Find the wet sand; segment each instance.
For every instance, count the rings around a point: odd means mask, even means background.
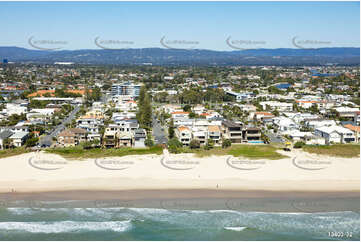
[[[136,207],[145,208],[175,209],[182,210],[226,210],[247,211],[270,212],[305,212],[307,213],[318,212],[351,211],[359,213],[360,195],[358,191],[350,192],[311,192],[249,191],[215,190],[135,190],[113,191],[69,191],[26,193],[4,193],[0,194],[0,206],[7,207],[59,208],[76,207],[87,208],[109,208],[113,207],[136,208]]]

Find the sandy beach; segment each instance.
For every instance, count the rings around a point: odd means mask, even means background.
[[[360,166],[359,158],[339,158],[315,155],[296,150],[291,152],[284,152],[289,158],[277,160],[250,160],[243,158],[237,158],[229,156],[215,156],[200,158],[190,154],[181,154],[147,155],[101,158],[103,159],[67,160],[58,155],[45,153],[28,153],[17,156],[0,159],[0,193],[11,193],[84,190],[89,191],[155,190],[203,189],[224,191],[228,190],[239,191],[282,191],[305,192],[359,192]]]

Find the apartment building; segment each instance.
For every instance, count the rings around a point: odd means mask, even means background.
[[[113,84],[111,88],[111,92],[112,96],[130,96],[131,98],[135,98],[139,96],[141,85],[136,84],[129,82],[122,82],[124,83],[114,84]]]

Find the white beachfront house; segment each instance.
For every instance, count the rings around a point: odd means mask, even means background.
[[[327,144],[334,143],[351,143],[356,142],[356,138],[353,132],[350,130],[346,128],[339,126],[332,126],[328,127],[320,127],[315,129],[315,134],[324,138],[325,138],[326,145]]]

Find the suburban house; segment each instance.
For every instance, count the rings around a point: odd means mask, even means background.
[[[296,129],[300,128],[299,127],[292,119],[285,117],[275,117],[277,118],[273,118],[273,124],[277,126],[280,131],[286,131]]]
[[[314,105],[317,105],[318,101],[314,100],[296,100],[296,104],[300,107],[306,109],[310,108]]]
[[[173,112],[172,111],[171,116],[173,119],[177,119],[188,118],[189,114],[189,112],[177,111],[175,112]]]
[[[99,133],[99,129],[103,124],[103,118],[102,116],[84,115],[82,116],[76,120],[77,126],[77,127],[85,130],[89,133],[95,134],[93,133]]]
[[[135,119],[126,119],[122,120],[116,120],[118,121],[114,124],[109,124],[108,127],[111,131],[126,132],[131,132],[136,130],[139,128],[139,124],[137,120]]]
[[[235,98],[236,101],[239,102],[251,100],[254,96],[255,95],[251,92],[243,93],[238,93],[231,91],[226,91],[226,94],[234,98]]]
[[[22,114],[26,114],[28,110],[27,106],[22,105],[24,104],[10,103],[6,103],[6,108],[2,110],[2,114],[3,113],[9,116],[10,116],[14,114],[20,115]]]
[[[272,113],[268,112],[252,112],[249,117],[250,117],[251,120],[260,121],[265,123],[272,122],[272,120],[275,116]]]
[[[260,102],[261,107],[262,105],[263,110],[270,110],[287,111],[292,111],[293,109],[293,104],[291,103],[282,102],[274,101],[267,101],[265,102]]]
[[[321,127],[325,127],[336,126],[336,122],[333,120],[310,120],[312,121],[307,121],[306,120],[305,125],[308,127],[312,129],[318,128]]]
[[[349,118],[353,119],[357,113],[357,112],[361,111],[357,108],[343,107],[339,107],[335,109],[339,116],[340,117]]]

